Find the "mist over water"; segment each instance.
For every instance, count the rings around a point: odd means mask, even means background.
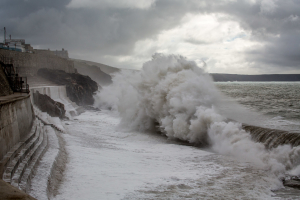
[[[249,162],[261,169],[263,169],[273,177],[278,187],[282,184],[279,180],[287,173],[300,174],[300,168],[297,169],[300,151],[300,147],[292,147],[288,145],[278,147],[270,150],[266,150],[263,144],[252,141],[249,133],[242,129],[241,123],[229,121],[227,117],[224,113],[220,114],[218,106],[222,105],[223,98],[214,84],[210,76],[197,66],[195,62],[189,61],[182,56],[155,54],[151,61],[145,63],[140,71],[134,71],[124,70],[114,75],[112,84],[104,88],[98,95],[98,100],[96,100],[96,105],[102,108],[110,108],[118,113],[121,118],[121,122],[120,127],[128,130],[149,131],[158,129],[169,138],[175,138],[199,145],[209,146],[214,151],[220,154],[230,155],[244,161]]]

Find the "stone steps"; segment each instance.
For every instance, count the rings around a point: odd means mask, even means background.
[[[34,170],[33,170],[36,165],[41,157],[47,149],[48,143],[46,134],[44,130],[44,127],[41,121],[35,118],[34,124],[30,133],[24,141],[17,144],[15,146],[11,151],[7,153],[5,157],[0,164],[3,172],[2,177],[5,182],[9,183],[14,186],[17,187],[26,192],[30,185],[30,181]]]
[[[34,120],[33,125],[31,131],[26,138],[25,138],[23,142],[20,142],[15,145],[4,157],[2,161],[0,163],[0,174],[2,178],[5,170],[8,166],[13,160],[19,152],[23,149],[25,145],[29,143],[36,134],[37,124],[37,120]]]
[[[62,136],[63,130],[55,125],[55,119],[51,118],[47,113],[44,113],[34,106],[34,110],[37,118],[44,124],[45,133],[46,131],[48,139],[49,146],[48,144],[47,150],[44,155],[39,162],[39,166],[34,170],[34,176],[30,182],[30,190],[23,189],[22,179],[20,185],[19,183],[20,188],[25,191],[29,194],[37,199],[53,199],[56,193],[63,175],[63,174],[67,160],[67,154],[65,148],[65,142]]]
[[[17,187],[20,182],[23,175],[27,167],[33,159],[37,152],[39,148],[40,148],[44,138],[44,135],[40,129],[39,131],[38,138],[37,140],[33,142],[34,146],[33,145],[27,150],[29,150],[25,157],[22,161],[18,166],[15,172],[11,178],[11,185]]]
[[[27,166],[23,175],[20,183],[19,186],[21,189],[22,190],[26,192],[30,189],[30,182],[33,175],[34,171],[33,169],[37,166],[39,159],[43,156],[47,149],[48,145],[47,139],[47,135],[44,131],[43,135],[43,139],[40,145],[39,144],[39,149],[36,151],[35,152],[36,156],[33,156],[33,157],[29,165]]]
[[[59,128],[54,124],[47,123],[47,122],[43,120],[40,116],[36,115],[36,116],[45,126],[49,125],[50,126],[56,130],[62,133],[64,133],[64,131]]]
[[[3,180],[9,183],[11,183],[11,180],[20,163],[22,162],[25,157],[36,144],[38,142],[40,135],[40,128],[38,124],[34,137],[23,147],[22,148],[15,156],[9,164],[6,169],[3,175]]]

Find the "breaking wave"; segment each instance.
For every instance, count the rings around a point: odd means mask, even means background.
[[[250,162],[261,168],[269,171],[276,176],[279,184],[281,184],[278,178],[282,178],[285,174],[290,172],[294,175],[299,175],[300,169],[298,166],[299,160],[300,148],[286,145],[267,150],[262,143],[257,143],[251,140],[251,135],[243,129],[241,123],[230,121],[216,111],[215,105],[219,105],[222,100],[222,96],[214,85],[211,77],[200,68],[193,61],[189,61],[182,56],[155,54],[151,61],[146,62],[140,71],[136,71],[124,70],[114,75],[112,84],[104,88],[97,97],[96,104],[100,107],[108,107],[118,112],[121,118],[121,126],[129,129],[143,131],[159,129],[163,133],[169,138],[175,138],[197,144],[208,145],[217,153],[234,156],[244,161]]]

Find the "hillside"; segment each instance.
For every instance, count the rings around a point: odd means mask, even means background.
[[[119,71],[121,69],[98,63],[90,61],[81,60],[75,59],[71,59],[74,61],[74,65],[78,72],[78,73],[89,76],[101,85],[106,85],[111,83],[111,74]],[[253,75],[231,74],[212,73],[210,74],[215,82],[231,82],[235,81],[256,82],[280,81],[300,81],[300,74],[269,74]]]
[[[111,74],[115,72],[118,72],[119,70],[118,68],[110,67],[110,66],[99,63],[88,61],[75,59],[71,59],[74,61],[74,67],[77,69],[78,73],[88,76],[98,83],[98,84],[103,86],[106,85],[110,84],[112,82],[110,73]]]

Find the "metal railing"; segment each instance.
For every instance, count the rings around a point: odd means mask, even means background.
[[[27,83],[27,77],[9,76],[11,77],[8,77],[9,82],[13,84],[11,84],[12,89],[14,92],[29,93],[29,85]]]
[[[0,61],[5,64],[13,64],[13,58],[4,56],[5,55],[0,54]]]
[[[13,91],[14,92],[29,93],[29,86],[27,83],[27,77],[19,77],[17,68],[14,67],[13,63],[13,59],[9,57],[4,56],[0,54],[0,64],[9,82],[10,86]]]

